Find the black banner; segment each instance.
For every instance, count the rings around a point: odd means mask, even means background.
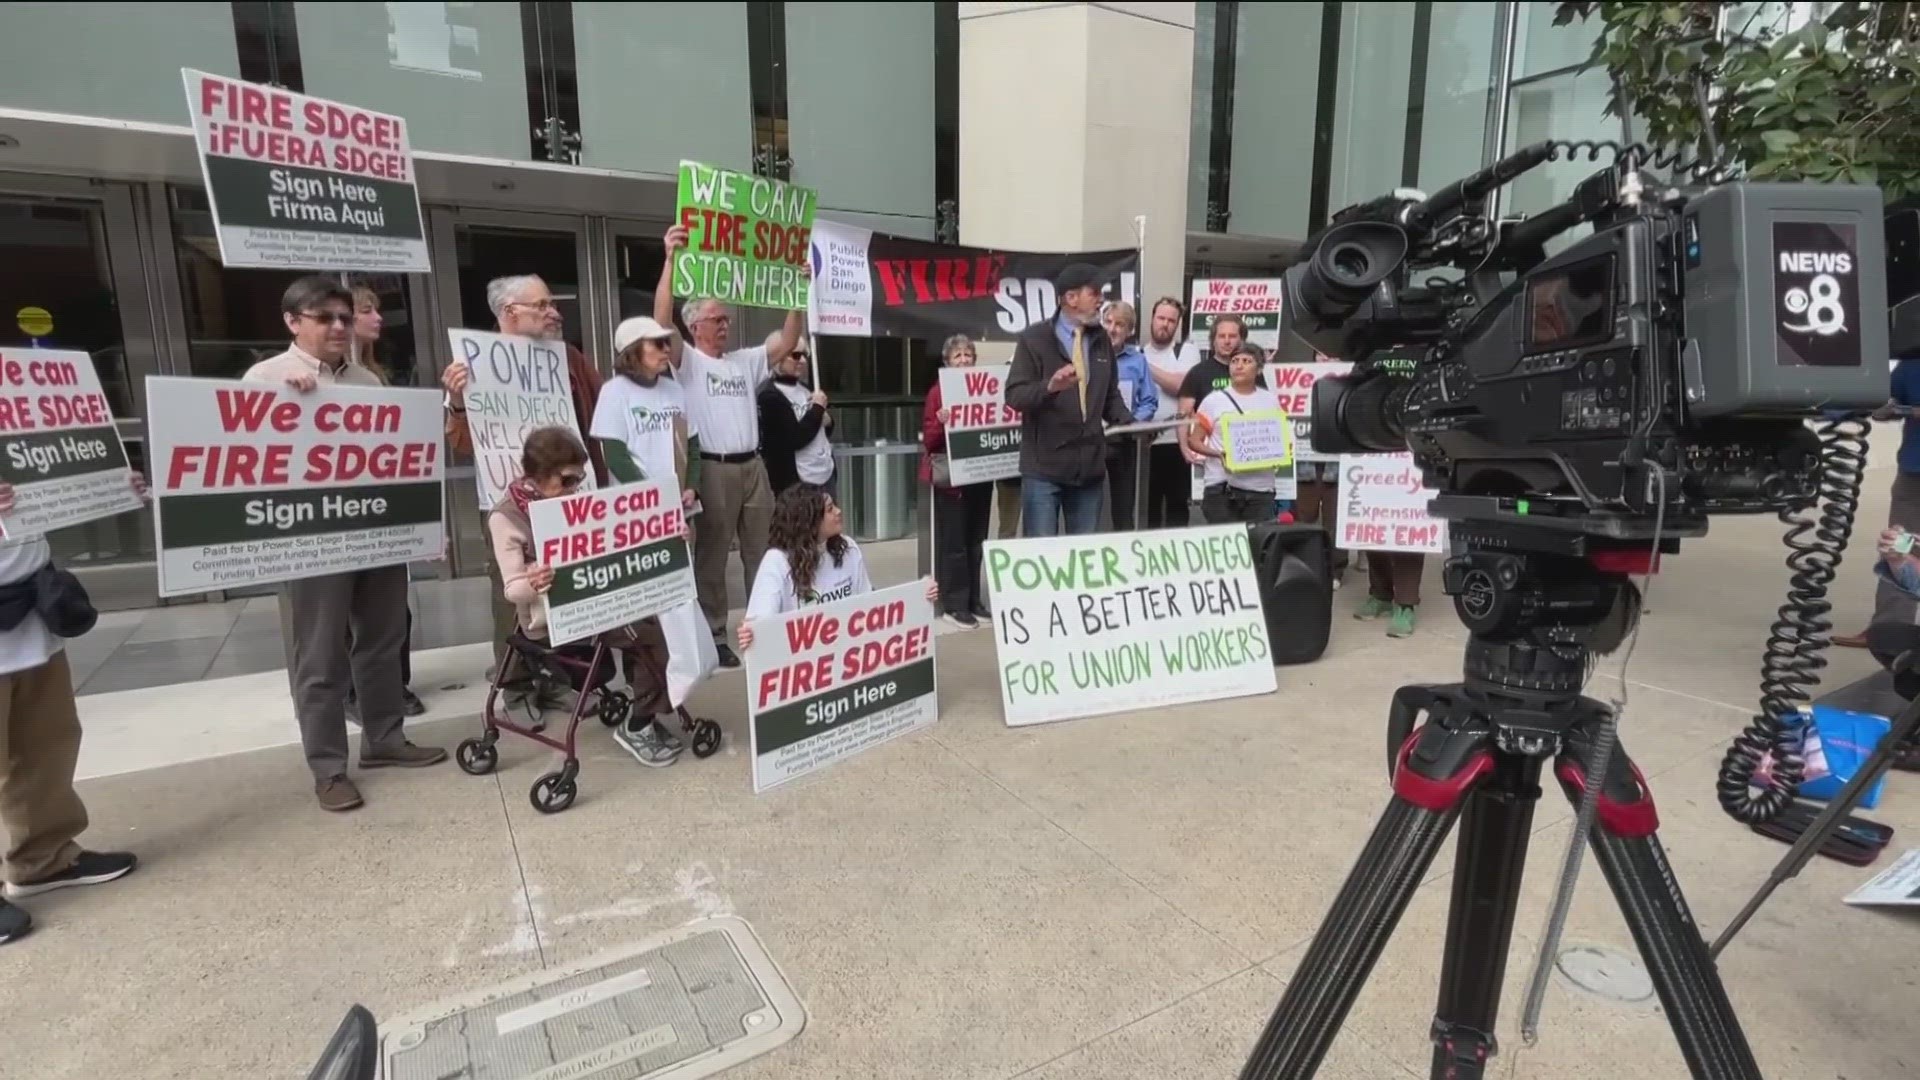
[[[126,468],[127,462],[114,427],[98,427],[7,436],[0,440],[0,480],[15,486]]]
[[[816,220],[811,241],[815,333],[831,336],[921,338],[936,342],[961,333],[982,341],[1011,341],[1032,324],[1050,319],[1057,310],[1054,280],[1070,265],[1085,264],[1098,270],[1105,298],[1139,305],[1140,256],[1137,248],[1073,253],[1044,253],[983,249],[902,237]]]
[[[165,545],[169,549],[430,524],[442,519],[442,484],[435,482],[271,491],[226,492],[172,496],[156,503]]]
[[[929,657],[872,677],[761,712],[754,719],[757,754],[764,756],[805,739],[824,735],[838,727],[935,692],[935,670],[933,658]]]
[[[222,225],[420,240],[425,237],[412,184],[348,175],[315,169],[211,155],[206,159],[206,171]]]

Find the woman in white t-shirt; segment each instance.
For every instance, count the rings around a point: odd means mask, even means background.
[[[1222,417],[1282,408],[1277,394],[1258,385],[1263,358],[1260,347],[1244,343],[1234,350],[1228,364],[1229,385],[1206,394],[1195,406],[1195,422],[1187,431],[1188,447],[1204,459],[1204,493],[1201,505],[1204,519],[1210,524],[1273,522],[1277,518],[1276,479],[1272,470],[1230,472],[1225,466],[1220,429]]]
[[[591,422],[591,436],[600,444],[610,473],[618,484],[644,479],[675,484],[684,507],[692,507],[699,476],[700,448],[698,433],[689,421],[685,391],[669,372],[674,333],[648,317],[636,317],[621,322],[614,332],[616,377],[603,384]]]
[[[741,651],[751,649],[754,639],[752,621],[869,592],[873,589],[860,547],[844,533],[843,512],[825,489],[805,483],[787,489],[776,500],[771,522],[768,549],[759,566],[737,636]],[[938,585],[929,579],[926,594],[929,601],[938,604]]]

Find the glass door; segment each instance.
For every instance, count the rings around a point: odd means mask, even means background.
[[[140,262],[131,188],[116,184],[97,185],[57,178],[0,174],[0,347],[77,350],[90,354],[133,467],[145,471],[144,377],[156,369],[156,344]],[[56,559],[74,570],[153,559],[151,512],[143,510],[60,530],[48,536]],[[117,605],[122,597],[98,597],[100,603]]]

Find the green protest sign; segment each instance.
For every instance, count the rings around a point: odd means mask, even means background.
[[[688,244],[674,255],[672,289],[678,297],[715,299],[742,306],[801,311],[807,307],[809,290],[808,251],[817,202],[816,192],[776,180],[683,160],[679,167],[676,218],[689,232]]]

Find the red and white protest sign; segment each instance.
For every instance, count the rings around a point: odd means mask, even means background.
[[[39,534],[136,509],[141,503],[129,484],[129,463],[90,355],[77,351],[26,349],[0,349],[0,480],[14,487],[14,507],[0,518],[0,537]]]
[[[931,725],[938,718],[933,637],[934,612],[924,580],[754,621],[754,642],[746,658],[755,793],[844,759],[910,731]]]
[[[1312,420],[1311,413],[1312,387],[1320,378],[1347,374],[1351,369],[1351,363],[1343,361],[1322,361],[1324,362],[1266,365],[1265,376],[1267,386],[1275,392],[1292,422],[1294,438],[1294,461],[1299,462],[1319,462],[1335,460],[1338,455],[1315,452],[1311,443]]]
[[[1340,481],[1338,491],[1337,546],[1349,550],[1373,550],[1439,553],[1445,549],[1446,521],[1429,516],[1427,506],[1437,492],[1422,486],[1422,476],[1409,454],[1346,455],[1339,458]]]
[[[1021,415],[1004,402],[1004,387],[1010,365],[947,367],[940,370],[940,384],[952,485],[961,486],[1018,477],[1021,442]]]
[[[646,481],[534,502],[528,504],[538,563],[554,569],[554,580],[545,598],[549,638],[554,645],[566,644],[627,625],[682,605],[695,597],[695,585],[686,538],[686,519],[677,488],[667,483]]]
[[[303,394],[283,384],[151,376],[148,380],[149,439],[160,596],[177,596],[236,586],[264,584],[442,557],[445,544],[441,396],[439,391],[328,385]]]
[[[1283,279],[1203,279],[1193,281],[1191,293],[1189,333],[1205,349],[1210,342],[1212,324],[1217,316],[1227,314],[1238,315],[1246,330],[1246,340],[1268,351],[1278,348]]]
[[[406,121],[400,117],[223,76],[182,69],[189,109],[223,262],[228,267],[425,273],[430,267]]]

